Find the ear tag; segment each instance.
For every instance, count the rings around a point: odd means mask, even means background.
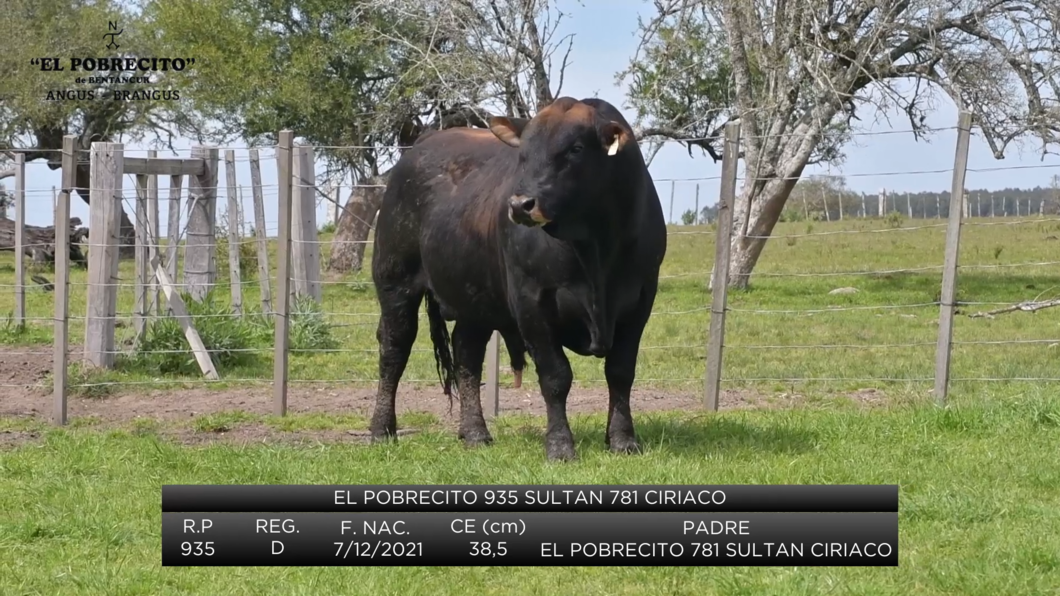
[[[618,152],[620,141],[620,135],[616,135],[615,139],[610,146],[608,150],[608,156],[614,156]]]

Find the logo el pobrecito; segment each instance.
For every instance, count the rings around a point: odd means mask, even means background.
[[[116,32],[110,32],[103,35],[105,40],[109,39],[106,49],[118,49],[120,46],[116,42],[116,36],[120,35],[125,30],[122,28]],[[112,31],[118,28],[116,22],[108,22],[108,28]]]
[[[43,72],[63,72],[84,73],[73,78],[73,84],[88,88],[60,89],[49,89],[43,99],[49,101],[92,100],[96,99],[116,101],[175,101],[180,99],[180,90],[150,88],[144,87],[156,83],[152,78],[152,73],[181,72],[194,66],[195,58],[141,57],[124,56],[72,57],[66,60],[56,57],[31,58],[30,63]],[[101,35],[106,42],[105,49],[116,50],[120,48],[119,38],[125,29],[113,21],[108,23],[108,31]]]

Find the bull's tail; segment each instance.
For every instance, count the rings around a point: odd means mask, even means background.
[[[446,323],[441,314],[439,305],[429,290],[425,296],[430,337],[434,348],[434,354],[439,378],[442,384],[444,393],[449,399],[450,412],[452,407],[452,386],[455,376],[455,368],[451,348],[451,341]]]

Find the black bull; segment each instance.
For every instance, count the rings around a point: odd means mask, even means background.
[[[563,347],[577,354],[604,357],[609,400],[606,440],[612,452],[640,451],[629,406],[641,337],[655,301],[660,266],[666,251],[665,223],[655,187],[628,122],[611,104],[598,99],[560,98],[530,120],[493,118],[490,130],[459,128],[426,134],[405,152],[391,172],[378,217],[371,271],[382,313],[376,337],[380,344],[380,382],[370,429],[374,442],[396,437],[395,395],[418,331],[418,308],[424,297],[435,355],[447,396],[454,377],[461,406],[459,436],[469,446],[492,443],[482,412],[479,389],[486,346],[494,329],[503,335],[516,368],[521,369],[524,348],[534,361],[547,411],[546,452],[548,459],[573,459],[576,455],[565,406],[574,375]],[[451,339],[444,321],[455,321]]]

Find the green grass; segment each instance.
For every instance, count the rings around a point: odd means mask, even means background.
[[[543,462],[539,421],[518,417],[501,418],[494,447],[467,452],[450,433],[431,427],[394,445],[225,446],[181,447],[158,437],[158,428],[145,422],[121,431],[84,428],[57,431],[23,421],[17,427],[42,432],[44,442],[4,453],[0,465],[5,487],[0,496],[0,594],[306,594],[339,593],[392,594],[870,594],[1055,594],[1060,566],[1060,473],[1054,459],[1060,451],[1060,407],[1046,390],[1020,397],[987,395],[946,409],[902,404],[869,412],[838,402],[791,410],[724,412],[715,417],[687,414],[643,414],[637,421],[648,448],[642,456],[622,457],[609,454],[602,445],[603,414],[573,419],[581,461],[555,466]],[[896,483],[900,485],[899,568],[310,568],[161,568],[159,490],[164,483]],[[287,430],[328,428],[334,424],[319,416],[292,416],[281,422],[236,413],[199,418],[191,424],[202,433],[260,421]],[[363,428],[364,421],[349,417],[337,426]]]
[[[74,419],[67,429],[54,429],[35,419],[0,417],[0,432],[36,432],[40,439],[0,450],[0,594],[322,594],[326,593],[485,594],[1060,594],[1060,403],[1055,382],[960,380],[1060,377],[1060,350],[1047,341],[1060,338],[1060,308],[984,319],[957,318],[954,338],[959,342],[1043,340],[1032,345],[958,344],[953,353],[952,405],[942,410],[927,402],[933,368],[944,227],[803,237],[770,241],[749,291],[730,293],[723,387],[802,393],[812,398],[790,408],[696,413],[642,413],[634,412],[647,453],[630,457],[611,456],[603,447],[604,414],[571,417],[581,460],[561,466],[544,462],[541,419],[505,415],[492,426],[497,443],[489,449],[466,451],[441,423],[425,413],[402,416],[399,424],[423,430],[387,447],[334,442],[302,445],[209,443],[192,447],[172,442],[165,424],[143,420],[117,427],[92,419]],[[167,483],[894,483],[901,485],[899,568],[843,568],[160,568],[159,489]],[[701,388],[710,296],[705,287],[714,246],[709,228],[674,227],[655,311],[638,365],[638,386],[691,391]],[[1014,267],[1005,265],[1058,260],[1060,223],[1048,220],[1018,225],[966,226],[961,242],[961,271],[959,301],[1008,303],[1060,294],[1060,266]],[[291,353],[292,380],[370,381],[376,376],[375,300],[368,272],[327,279],[322,317],[306,314],[306,339],[328,329],[333,341]],[[187,421],[184,432],[208,435],[254,424],[279,432],[365,429],[361,415],[292,415],[282,419],[225,411]],[[74,370],[75,384],[146,383],[164,378],[191,385],[200,381],[185,372],[161,375],[148,358],[133,355],[119,370],[99,376]],[[30,290],[29,316],[43,318],[16,332],[0,326],[0,343],[48,344],[53,294]],[[223,378],[272,380],[267,335],[242,338],[262,353],[222,370]],[[886,221],[781,224],[777,235],[889,229]],[[437,383],[430,351],[415,352],[404,377]],[[602,360],[572,358],[578,384],[602,382]],[[866,387],[882,388],[887,400],[866,408],[841,396]],[[70,315],[83,316],[85,273],[75,271]],[[804,274],[933,267],[920,273],[814,276]],[[0,255],[0,286],[13,283],[7,252]],[[929,306],[827,312],[831,308],[918,304]],[[118,310],[132,312],[132,289],[122,288]],[[12,291],[0,291],[0,314],[12,309]],[[81,342],[82,320],[71,320],[72,342]],[[258,304],[255,285],[244,287],[245,304]],[[858,287],[856,295],[828,295],[842,285]],[[118,343],[131,338],[131,319],[124,320]],[[107,391],[85,386],[82,393],[105,398]],[[843,379],[835,381],[743,380],[808,378]],[[122,263],[122,279],[132,279],[131,263]],[[936,225],[939,221],[911,220],[905,226]],[[416,348],[428,349],[427,333],[421,333]],[[995,308],[968,304],[962,313]],[[781,350],[740,347],[751,345],[787,346]],[[857,347],[805,348],[815,343]]]

